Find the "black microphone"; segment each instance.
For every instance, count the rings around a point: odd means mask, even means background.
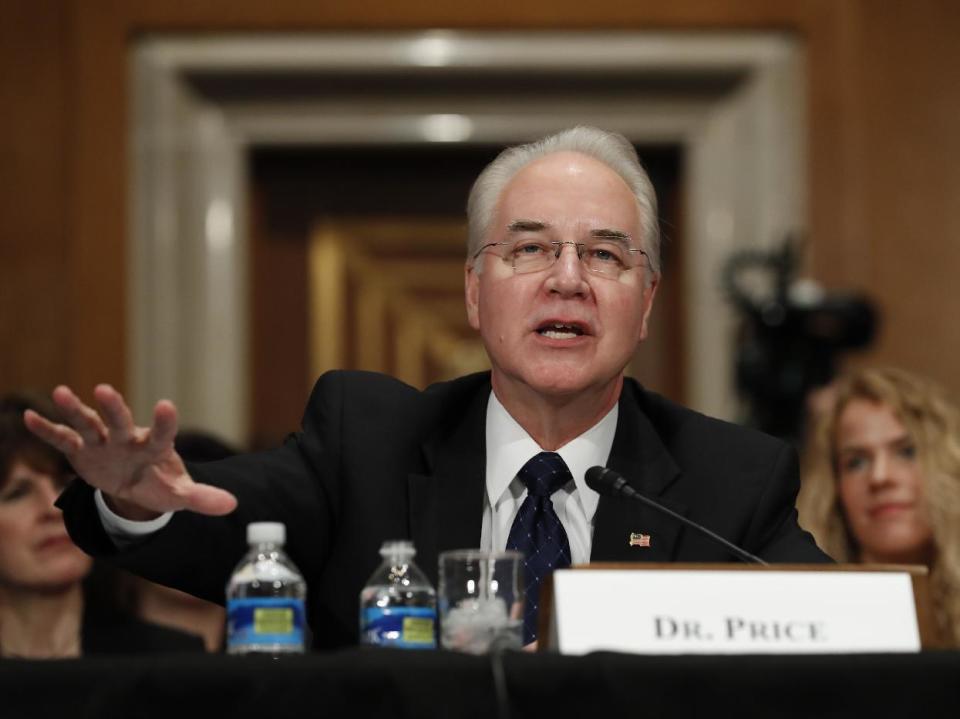
[[[708,529],[677,513],[638,492],[626,482],[624,478],[616,472],[608,468],[595,466],[586,471],[585,477],[587,485],[592,489],[602,495],[617,498],[627,498],[639,501],[699,532],[719,543],[736,556],[746,562],[768,566],[767,562],[735,545]]]

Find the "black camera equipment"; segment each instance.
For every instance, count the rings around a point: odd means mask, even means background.
[[[799,442],[804,424],[807,397],[810,391],[831,381],[835,375],[838,356],[843,352],[867,347],[874,338],[878,324],[877,311],[866,296],[850,293],[827,293],[810,280],[796,280],[800,256],[796,242],[789,239],[778,249],[768,251],[748,250],[735,253],[727,262],[723,271],[724,289],[741,315],[736,362],[736,388],[747,407],[746,424],[795,443]]]

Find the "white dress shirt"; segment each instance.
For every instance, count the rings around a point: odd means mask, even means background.
[[[484,497],[480,548],[488,550],[504,550],[515,517],[528,492],[517,475],[525,463],[543,450],[515,420],[491,391],[486,414],[486,491]],[[587,486],[585,480],[585,470],[598,465],[605,466],[612,446],[618,419],[617,404],[594,426],[555,451],[563,458],[574,479],[552,495],[552,504],[567,534],[573,564],[589,563],[595,514],[600,496]]]
[[[517,473],[528,460],[543,450],[506,410],[491,390],[486,416],[486,489],[483,506],[480,549],[504,551],[513,521],[527,493],[526,488],[517,477]],[[594,426],[556,451],[563,458],[574,479],[556,492],[552,497],[553,506],[567,534],[573,564],[589,563],[595,514],[600,496],[585,484],[585,472],[589,467],[606,464],[613,443],[619,408],[615,406]],[[128,520],[112,512],[103,499],[99,489],[95,494],[95,503],[106,532],[119,547],[158,531],[165,526],[173,515],[170,511],[151,521]]]

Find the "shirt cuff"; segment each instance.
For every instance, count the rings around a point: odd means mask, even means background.
[[[94,496],[96,507],[105,531],[114,543],[119,547],[124,546],[146,537],[160,530],[168,524],[173,515],[172,511],[167,512],[152,520],[142,521],[131,520],[119,516],[108,507],[101,490],[97,489]]]

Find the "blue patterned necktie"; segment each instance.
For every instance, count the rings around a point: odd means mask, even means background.
[[[517,514],[507,540],[507,548],[522,552],[524,556],[525,594],[524,645],[533,641],[537,638],[537,619],[541,583],[554,569],[570,566],[571,556],[567,535],[553,507],[551,495],[573,478],[561,455],[551,452],[543,452],[530,459],[520,470],[517,476],[527,488],[528,493]]]

